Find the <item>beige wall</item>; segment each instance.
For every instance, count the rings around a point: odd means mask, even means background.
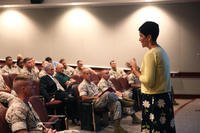
[[[140,65],[144,53],[147,49],[142,48],[138,40],[138,27],[147,20],[152,20],[158,22],[160,26],[160,35],[158,41],[161,46],[164,47],[169,55],[171,62],[171,71],[192,72],[200,72],[200,41],[199,37],[200,33],[200,18],[199,14],[200,10],[200,3],[196,3],[190,4],[186,3],[184,4],[168,4],[156,5],[156,6],[136,4],[131,6],[126,5],[122,6],[90,6],[79,8],[70,6],[57,8],[36,8],[32,9],[24,8],[13,9],[12,11],[4,8],[0,8],[0,44],[1,48],[0,53],[0,59],[3,59],[5,56],[10,55],[14,57],[19,53],[25,56],[32,56],[36,58],[36,60],[41,61],[47,56],[51,56],[54,60],[58,60],[63,57],[67,59],[69,64],[75,64],[77,59],[83,59],[87,65],[108,66],[111,59],[116,59],[120,67],[124,67],[125,62],[132,57],[136,57]],[[194,83],[189,81],[188,85],[184,85],[189,90],[188,86]],[[175,81],[176,86],[180,86],[179,81]],[[191,91],[191,93],[196,93],[196,88]],[[188,91],[183,92],[188,94]]]
[[[200,4],[176,4],[150,6],[138,5],[129,6],[97,7],[84,7],[79,9],[72,7],[61,8],[25,9],[18,9],[13,12],[3,9],[0,12],[0,41],[1,47],[0,58],[4,58],[7,54],[15,57],[19,52],[25,56],[34,56],[38,61],[42,61],[47,56],[51,56],[56,60],[64,57],[68,59],[68,62],[73,64],[78,59],[83,59],[87,65],[108,66],[109,61],[112,59],[118,60],[119,66],[124,67],[124,63],[131,57],[136,57],[140,65],[143,54],[146,50],[141,47],[138,38],[138,28],[145,20],[152,20],[158,22],[160,25],[161,32],[158,41],[161,46],[165,48],[169,55],[171,60],[171,71],[199,71],[200,67],[200,48],[199,41],[200,27],[199,29],[200,17],[198,15]],[[191,66],[195,61],[196,65]]]

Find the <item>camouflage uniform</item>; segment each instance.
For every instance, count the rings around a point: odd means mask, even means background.
[[[21,74],[23,72],[23,68],[20,68],[18,65],[17,68],[16,68],[18,72],[18,74]]]
[[[113,84],[110,80],[107,81],[103,78],[102,77],[98,84],[99,91],[102,92],[106,90],[106,89],[110,87],[114,89],[115,89],[114,85]]]
[[[82,73],[82,71],[77,68],[79,67],[76,67],[74,71],[74,75],[76,75],[80,76]]]
[[[65,68],[63,73],[68,76],[71,77],[74,73],[75,70],[73,70],[75,69],[69,66],[68,65],[66,70]]]
[[[94,107],[97,108],[102,108],[106,107],[110,109],[109,110],[113,116],[112,116],[114,121],[115,120],[122,118],[121,117],[121,104],[118,100],[118,97],[112,92],[106,92],[101,96],[100,97],[100,98],[95,101],[94,102]],[[78,86],[80,96],[87,96],[91,97],[96,95],[100,93],[99,92],[98,88],[95,84],[91,82],[92,83],[89,83],[85,80],[83,80],[79,86],[79,88]]]
[[[12,100],[12,103],[9,107],[6,113],[6,117],[5,117],[7,122],[8,122],[11,127],[12,132],[15,132],[24,129],[31,132],[31,131],[37,133],[41,133],[43,132],[41,127],[39,127],[39,123],[41,123],[39,117],[36,112],[35,112],[29,102],[28,104],[25,103],[20,99],[16,97]]]
[[[6,65],[1,69],[1,74],[3,75],[14,74],[18,74],[17,68],[13,66],[10,68]]]
[[[1,74],[0,77],[0,89],[3,89],[1,90],[6,89],[7,89],[5,82]]]
[[[126,73],[121,69],[116,68],[118,69],[115,71],[112,69],[109,71],[110,78],[117,78],[115,79],[122,77],[126,77]]]
[[[103,78],[102,77],[98,84],[99,90],[102,91],[103,91],[110,87],[116,90],[113,84],[110,80],[107,81]],[[132,91],[131,90],[127,90],[123,92],[122,93],[123,97],[127,98],[132,99]]]
[[[33,80],[39,80],[39,74],[36,70],[35,72],[34,69],[31,69],[31,71],[28,71],[28,70],[25,66],[22,71],[22,74],[32,77]]]
[[[43,76],[47,75],[46,71],[43,69],[39,72],[39,78],[43,77]]]
[[[128,83],[131,84],[140,83],[139,79],[132,73],[130,73],[127,77]]]

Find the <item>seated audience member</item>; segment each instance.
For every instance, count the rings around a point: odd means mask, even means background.
[[[103,70],[102,72],[101,70],[101,75],[102,77],[97,86],[99,87],[99,91],[102,92],[109,88],[111,88],[115,90],[116,92],[116,94],[117,96],[122,98],[123,94],[115,89],[114,85],[112,83],[109,79],[110,75],[109,76],[109,71],[107,70]]]
[[[46,57],[45,60],[46,61],[50,63],[53,63],[53,61],[51,57]]]
[[[53,61],[51,57],[46,57],[45,60],[46,61],[53,64],[54,68],[55,68],[58,63],[59,62]]]
[[[16,58],[16,61],[22,59],[23,61],[23,56],[20,54],[18,54]],[[17,63],[18,62],[14,63],[14,66],[17,67]]]
[[[140,88],[141,86],[141,84],[138,78],[138,76],[137,78],[135,74],[131,72],[127,77],[128,83],[132,86],[130,87],[136,88]],[[133,58],[128,62],[126,62],[127,68],[128,66],[131,70],[132,72],[132,68],[130,63],[135,61],[135,58]],[[138,67],[137,69],[139,70],[141,68]]]
[[[118,98],[115,94],[115,93],[107,91],[104,93],[99,92],[99,88],[93,83],[91,81],[90,77],[91,73],[89,69],[85,68],[87,69],[83,69],[82,74],[83,80],[78,87],[79,91],[79,95],[81,96],[82,101],[93,100],[94,102],[94,108],[108,108],[111,113],[111,117],[112,116],[115,123],[114,132],[117,133],[125,133],[126,131],[120,126],[121,112],[121,104],[118,100]]]
[[[17,59],[17,61],[16,65],[18,73],[21,74],[23,70],[24,63],[22,58],[18,58],[20,59]]]
[[[17,60],[22,59],[23,59],[23,56],[20,54],[17,55]]]
[[[60,100],[64,100],[65,96],[66,98],[65,88],[62,87],[62,86],[58,81],[53,75],[54,75],[54,69],[53,64],[49,63],[44,67],[44,71],[45,70],[47,75],[44,76],[40,78],[40,88],[41,94],[44,98],[46,102],[48,102],[55,99],[55,98]]]
[[[6,84],[1,74],[0,75],[0,91],[1,91],[9,92],[10,94],[11,90]]]
[[[34,81],[30,78],[26,76],[18,75],[15,79],[13,84],[13,88],[17,94],[17,97],[13,97],[11,104],[9,104],[9,107],[6,113],[6,120],[9,124],[13,133],[56,133],[56,131],[54,130],[45,128],[43,124],[40,122],[39,117],[32,107],[28,101],[29,99],[32,95],[32,88]]]
[[[55,77],[64,88],[68,88],[69,87],[76,81],[72,79],[70,79],[70,77],[64,74],[64,66],[60,63],[58,63],[56,67],[56,73]]]
[[[21,74],[22,74],[32,77],[33,80],[39,80],[39,73],[38,72],[34,70],[34,64],[32,58],[27,57],[27,58],[24,59],[24,67]]]
[[[120,92],[116,90],[113,84],[109,79],[110,75],[109,76],[109,71],[107,70],[103,70],[101,73],[102,77],[98,84],[99,90],[102,92],[109,88],[111,88],[115,90],[115,94],[120,98],[120,103],[121,101],[122,106],[129,107],[133,107],[134,102],[133,103],[132,96],[133,95],[131,90],[127,90],[123,92]],[[132,108],[132,112],[129,113],[131,113],[132,121],[133,124],[140,124],[141,122],[141,120],[135,115],[135,111],[134,108]]]
[[[121,77],[126,77],[127,76],[125,72],[121,69],[117,68],[117,62],[116,64],[115,60],[111,60],[110,62],[111,70],[109,72],[110,78],[116,78],[117,79]]]
[[[41,70],[39,73],[39,78],[40,78],[46,75],[46,70],[45,72],[44,67],[50,62],[44,61],[43,60],[41,67],[42,65]]]
[[[83,61],[82,60],[78,60],[77,63],[77,67],[75,68],[74,75],[78,75],[78,76],[82,75],[82,71],[86,68],[93,74],[97,74],[95,71],[90,68],[86,67],[83,65]]]
[[[36,72],[39,76],[39,70],[35,63],[35,59],[33,57],[32,60],[33,65],[32,63],[33,66],[33,70],[35,74]]]
[[[63,73],[68,76],[71,77],[73,74],[74,76],[74,68],[71,67],[67,65],[66,60],[64,59],[60,59],[59,63],[60,63],[64,66],[64,70]]]
[[[127,77],[128,82],[132,88],[140,88],[141,86],[141,84],[138,78],[132,73],[130,73]]]
[[[5,59],[6,63],[5,61],[6,64],[5,65],[1,70],[1,74],[3,75],[14,74],[18,74],[18,72],[15,66],[14,65],[13,61],[11,56],[7,56]]]
[[[54,69],[53,64],[49,63],[44,67],[44,71],[45,70],[47,75],[44,76],[40,78],[40,92],[41,94],[44,98],[46,102],[47,102],[51,101],[55,99],[63,101],[66,105],[70,107],[70,110],[72,110],[74,109],[74,112],[69,112],[69,107],[66,111],[69,113],[67,114],[74,124],[75,124],[79,125],[78,120],[78,116],[73,113],[75,113],[79,110],[76,110],[75,107],[76,109],[75,102],[77,102],[72,99],[69,98],[72,98],[70,94],[66,89],[66,86],[62,86],[57,79],[53,76],[54,74]],[[61,110],[57,110],[60,111],[61,113]],[[62,65],[61,63],[60,65]]]

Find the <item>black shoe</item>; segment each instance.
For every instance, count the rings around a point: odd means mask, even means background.
[[[132,116],[131,114],[132,120],[132,124],[141,124],[141,119],[139,118],[134,114]]]
[[[179,103],[177,103],[174,99],[173,104],[174,105],[179,105]]]

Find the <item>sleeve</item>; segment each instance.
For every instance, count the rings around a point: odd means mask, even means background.
[[[52,99],[51,98],[46,89],[47,89],[47,83],[45,82],[47,82],[44,78],[43,76],[40,80],[40,93],[44,98],[46,102],[48,102]]]
[[[114,74],[111,70],[109,71],[110,79],[115,78],[115,75]]]
[[[126,77],[127,75],[123,69],[121,69],[121,73],[123,77]]]
[[[5,68],[5,65],[1,70],[1,74],[7,74],[8,73]]]
[[[99,82],[98,87],[99,91],[102,92],[106,90],[107,88],[108,90],[108,86],[106,86],[106,84],[102,82]]]
[[[141,82],[142,83],[149,88],[152,88],[155,84],[155,78],[156,66],[156,62],[155,57],[153,53],[149,53],[145,55],[143,61],[143,66],[144,64],[143,69],[144,69],[143,72],[139,78]]]
[[[12,133],[13,132],[15,132],[23,129],[27,129],[26,118],[27,111],[25,109],[18,107],[15,108],[7,111],[6,120],[11,126]]]
[[[0,77],[0,89],[5,89],[6,88],[4,79],[3,78],[1,74]]]
[[[14,99],[14,95],[13,95],[9,93],[4,92],[0,92],[0,102],[9,102]]]
[[[128,75],[127,78],[129,84],[134,84],[135,82],[134,75],[132,73]]]
[[[87,89],[85,85],[80,84],[78,87],[80,97],[81,96],[87,96]]]

